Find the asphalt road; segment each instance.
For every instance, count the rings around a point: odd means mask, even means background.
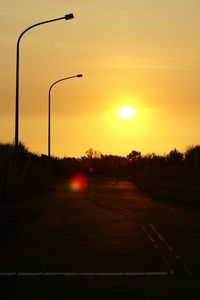
[[[163,203],[155,202],[140,192],[129,180],[101,179],[90,179],[87,189],[78,193],[69,189],[69,182],[66,181],[44,194],[31,197],[20,207],[17,222],[17,229],[2,245],[0,252],[0,276],[2,299],[33,299],[37,298],[52,299],[79,299],[83,296],[99,299],[105,298],[120,299],[198,299],[200,295],[200,262],[199,258],[200,248],[200,210],[196,208],[182,208]]]

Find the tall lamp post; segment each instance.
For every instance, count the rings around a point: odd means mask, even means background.
[[[49,89],[48,104],[48,155],[50,158],[51,154],[51,91],[53,86],[58,83],[62,81],[74,78],[79,78],[84,76],[82,74],[78,74],[76,75],[67,77],[60,79],[56,81],[51,85]]]
[[[74,18],[74,16],[71,12],[70,14],[68,14],[63,17],[58,18],[49,20],[34,24],[23,31],[20,35],[17,41],[16,60],[16,95],[15,114],[15,147],[17,150],[19,143],[19,59],[20,41],[23,35],[28,31],[34,27],[44,24],[61,20],[66,19],[64,20],[69,20]]]

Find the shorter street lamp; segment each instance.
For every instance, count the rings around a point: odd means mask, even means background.
[[[60,79],[56,81],[51,85],[49,89],[48,106],[48,155],[50,158],[51,154],[51,91],[53,86],[59,82],[70,79],[74,78],[78,78],[83,77],[83,74],[78,74],[76,75],[67,77]]]

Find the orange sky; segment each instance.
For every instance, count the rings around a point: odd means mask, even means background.
[[[93,1],[85,0],[29,0],[1,1],[0,22],[0,63],[1,67],[0,78],[0,114],[1,142],[12,142],[14,137],[15,81],[15,54],[17,37],[26,27],[41,21],[63,16],[67,13],[74,13],[75,19],[68,21],[61,21],[38,27],[26,33],[21,43],[20,78],[20,128],[19,137],[32,152],[47,153],[47,106],[49,86],[55,81],[63,77],[83,73],[85,77],[72,79],[61,83],[52,89],[52,154],[58,156],[82,156],[90,146],[106,154],[128,155],[132,150],[138,150],[144,154],[154,152],[163,154],[174,148],[184,151],[187,146],[200,143],[199,128],[200,102],[200,41],[199,37],[200,19],[200,0],[97,0]],[[125,121],[116,117],[116,110],[127,103],[138,110],[135,118]]]

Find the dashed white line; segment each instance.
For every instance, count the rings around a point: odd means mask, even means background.
[[[189,269],[186,264],[182,262],[181,256],[177,255],[175,255],[174,250],[166,241],[158,231],[154,225],[153,224],[149,224],[149,226],[154,232],[157,236],[163,243],[167,248],[169,251],[173,253],[176,259],[177,261],[178,259],[179,264],[187,275],[191,276],[192,274],[192,273]],[[169,274],[172,275],[175,273],[173,269],[170,269]],[[168,264],[168,262],[166,259],[166,263]]]
[[[150,242],[154,243],[156,242],[155,241],[147,231],[145,227],[143,226],[145,225],[140,224],[142,225],[140,225],[143,231],[147,237],[150,241]],[[155,244],[156,249],[158,246]]]
[[[174,275],[175,272],[174,271],[171,267],[169,262],[167,258],[161,250],[154,239],[153,238],[148,232],[144,225],[140,224],[142,225],[140,225],[144,233],[156,249],[160,254],[162,257],[164,263],[166,267],[169,271],[170,276],[171,275]]]
[[[179,262],[179,264],[180,264],[187,275],[190,276],[192,275],[192,273],[186,265],[186,264],[181,261],[181,256],[176,256],[176,258]]]
[[[169,245],[158,231],[153,224],[149,224],[150,228],[155,232],[158,237],[165,245],[167,247],[169,251],[173,251],[173,248]]]
[[[115,206],[115,208],[122,211],[127,214],[129,214],[130,211],[124,208],[118,207],[120,206]]]

